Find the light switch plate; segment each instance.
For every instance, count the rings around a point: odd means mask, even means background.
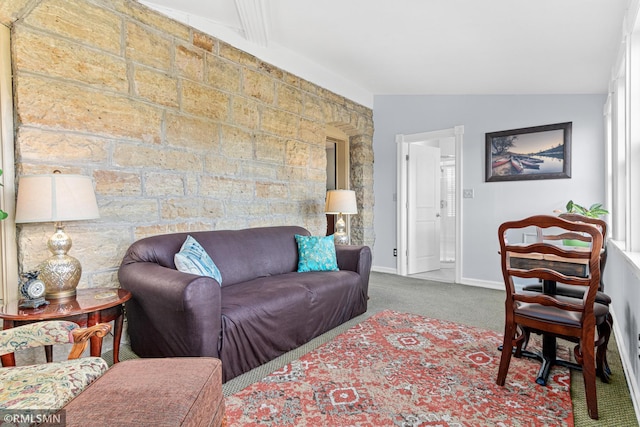
[[[463,189],[463,198],[474,198],[474,190],[472,189]]]

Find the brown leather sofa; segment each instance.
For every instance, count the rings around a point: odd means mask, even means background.
[[[339,271],[297,272],[298,250],[294,235],[310,235],[306,229],[294,226],[281,226],[248,229],[167,234],[141,239],[130,246],[119,269],[119,280],[122,287],[132,292],[133,298],[125,304],[132,350],[141,357],[168,357],[207,356],[221,359],[225,382],[305,343],[367,310],[368,284],[371,265],[371,252],[367,246],[336,245],[336,252]],[[222,275],[221,285],[212,278],[176,271],[174,257],[189,234],[196,239],[216,264]]]

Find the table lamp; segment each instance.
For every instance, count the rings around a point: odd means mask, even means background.
[[[45,284],[45,294],[47,298],[57,299],[75,296],[82,270],[80,263],[77,259],[66,254],[72,246],[71,238],[65,233],[62,222],[67,221],[87,220],[99,218],[99,214],[92,179],[88,176],[56,173],[51,174],[22,176],[19,180],[15,223],[26,223],[54,222],[56,231],[48,241],[48,248],[53,253],[51,257],[38,266],[39,277]]]
[[[355,191],[351,190],[328,190],[326,197],[325,212],[328,214],[338,214],[338,219],[335,224],[334,240],[336,244],[349,244],[350,240],[350,236],[346,231],[346,225],[342,215],[347,214],[357,214],[357,205]]]

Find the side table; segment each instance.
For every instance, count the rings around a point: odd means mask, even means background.
[[[109,288],[93,288],[89,289],[78,289],[75,297],[48,300],[50,304],[36,308],[20,308],[17,300],[8,303],[0,307],[0,319],[3,319],[3,329],[8,329],[30,323],[46,320],[64,320],[71,321],[82,327],[89,327],[99,323],[114,321],[113,362],[119,363],[119,351],[124,319],[124,303],[130,299],[132,295],[129,291],[123,289]],[[90,352],[91,356],[101,357],[102,338],[93,336],[90,340]],[[15,358],[13,353],[1,356],[2,366],[15,366]],[[47,361],[52,362],[52,351],[51,346],[46,346],[46,353]]]

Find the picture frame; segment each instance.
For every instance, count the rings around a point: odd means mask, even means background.
[[[571,178],[571,144],[572,122],[561,123],[486,133],[485,137],[486,177],[485,182],[555,179]]]

